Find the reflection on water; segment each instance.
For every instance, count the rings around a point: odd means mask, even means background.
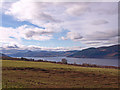
[[[24,57],[30,59],[31,58],[36,60],[43,59],[41,60],[51,61],[62,62],[60,61],[64,58],[67,59],[68,63],[71,64],[75,64],[73,63],[79,64],[88,63],[89,64],[93,64],[107,66],[118,66],[118,59],[103,59],[89,58],[78,58],[64,57]]]

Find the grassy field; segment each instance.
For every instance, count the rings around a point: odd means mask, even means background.
[[[5,88],[118,88],[118,70],[116,69],[100,68],[96,68],[84,67],[68,65],[58,64],[46,62],[41,62],[23,61],[3,60],[2,63],[2,87]]]

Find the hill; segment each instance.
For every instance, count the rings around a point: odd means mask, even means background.
[[[76,51],[65,51],[67,52],[63,51],[30,51],[30,50],[26,52],[20,52],[12,54],[9,54],[9,56],[20,57],[59,57],[64,56],[62,57],[70,55],[78,51],[74,50]]]
[[[0,59],[5,60],[22,60],[18,58],[14,58],[1,53],[0,54]]]
[[[13,58],[1,53],[0,54],[0,59],[7,60],[13,59]]]
[[[118,51],[120,51],[119,49],[120,45],[115,45],[111,46],[105,47],[94,48],[90,48],[79,51],[71,55],[68,55],[68,57],[72,57],[81,58],[118,58],[119,54]]]
[[[118,88],[119,83],[118,82],[118,69],[102,68],[94,68],[86,67],[74,66],[70,65],[60,64],[45,62],[20,61],[7,60],[3,60],[2,63],[2,88],[49,88],[47,89],[52,88]]]
[[[69,57],[82,58],[118,58],[119,55],[118,50],[120,46],[120,45],[112,45],[114,46],[110,46],[102,47],[94,48],[94,47],[81,50],[65,51],[39,51],[23,50],[15,50],[17,51],[13,50],[15,51],[11,50],[12,51],[8,50],[3,50],[3,53],[9,56],[14,57],[67,57],[65,56]]]

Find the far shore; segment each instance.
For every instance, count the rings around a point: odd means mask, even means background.
[[[68,65],[77,66],[86,67],[90,67],[103,68],[107,68],[120,69],[119,65],[118,67],[116,66],[105,66],[93,64],[83,63],[84,64],[79,64],[73,63],[75,64],[71,64],[65,63]],[[5,58],[2,60],[14,60],[23,61],[27,61],[40,62],[46,62],[60,64],[65,64],[61,62],[49,61],[40,59],[40,60],[29,59],[21,57],[22,58],[11,58],[7,59],[9,58]]]

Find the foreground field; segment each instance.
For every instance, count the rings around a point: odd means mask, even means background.
[[[2,75],[2,87],[5,88],[118,88],[118,70],[116,69],[98,68],[83,67],[77,66],[67,65],[51,63],[43,62],[22,61],[21,61],[3,60],[2,63],[2,70],[3,68]]]

